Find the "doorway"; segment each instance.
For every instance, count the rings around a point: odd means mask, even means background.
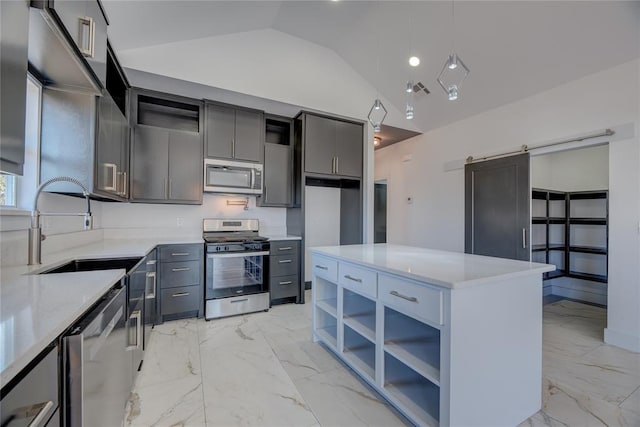
[[[607,306],[609,210],[609,145],[600,145],[540,155],[531,157],[531,261],[555,264],[557,271],[545,273],[543,284],[543,294],[546,302],[552,302],[562,298],[600,306]]]
[[[387,243],[387,181],[385,180],[375,181],[374,188],[374,243]]]

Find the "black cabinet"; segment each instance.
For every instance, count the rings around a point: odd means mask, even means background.
[[[202,161],[201,102],[160,94],[149,94],[145,92],[136,91],[133,104],[135,109],[134,120],[134,128],[131,153],[131,201],[137,201],[163,203],[201,204],[203,183],[202,174]]]
[[[161,323],[166,320],[194,317],[202,317],[204,313],[204,296],[203,291],[204,269],[204,245],[200,244],[176,244],[158,246],[158,259],[159,309],[157,322]]]
[[[29,5],[24,1],[1,1],[0,6],[0,73],[2,77],[0,81],[0,132],[0,172],[23,175],[25,124],[28,51]]]
[[[257,206],[287,207],[291,206],[293,197],[293,119],[276,116],[266,116],[265,121],[264,167],[264,177],[263,194],[256,199]]]
[[[81,1],[77,0],[49,0],[49,8],[53,10],[64,26],[70,38],[100,81],[104,86],[106,79],[107,41],[107,20],[98,1],[94,0]]]
[[[314,174],[335,175],[358,178],[362,176],[363,136],[363,125],[306,113],[305,118],[304,145],[305,154],[304,159],[305,172]]]
[[[300,240],[283,240],[279,241],[270,241],[269,271],[269,283],[271,304],[291,302],[301,302],[301,292],[305,292],[301,287],[301,270],[300,266],[301,260]]]
[[[206,128],[205,134],[206,144],[206,156],[210,158],[221,158],[262,163],[263,159],[262,149],[263,143],[264,113],[260,111],[240,108],[222,104],[205,102]]]

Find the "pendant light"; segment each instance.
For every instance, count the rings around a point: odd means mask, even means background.
[[[374,132],[380,132],[382,124],[387,115],[387,111],[380,99],[378,89],[376,86],[376,97],[368,115],[368,119],[372,126],[373,126]],[[380,45],[380,30],[381,26],[377,24],[377,40],[376,63],[376,78],[379,82]],[[378,1],[378,15],[380,12],[380,4]]]
[[[405,116],[407,120],[412,120],[414,117],[414,81],[411,77],[411,79],[407,81],[405,90],[407,94],[407,99],[405,112]],[[413,46],[413,24],[412,15],[410,12],[409,17],[409,27],[410,54],[409,63],[411,66],[410,75],[414,76],[412,70],[420,64],[420,61],[418,57],[414,55]]]
[[[454,0],[452,0],[452,52],[448,57],[441,71],[438,76],[437,80],[440,85],[447,94],[450,101],[457,100],[459,89],[470,72],[469,69],[459,56],[455,52],[455,17]]]
[[[414,84],[412,80],[407,81],[406,90],[407,94],[406,113],[406,119],[410,120],[414,118],[414,92],[413,88]]]

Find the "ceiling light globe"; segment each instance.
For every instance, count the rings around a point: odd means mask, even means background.
[[[458,99],[458,90],[456,85],[450,85],[448,89],[448,97],[449,101],[453,101]]]
[[[409,64],[414,67],[417,67],[420,63],[420,59],[416,56],[411,56],[409,59]]]
[[[458,59],[456,54],[454,53],[450,55],[449,56],[447,63],[447,67],[452,70],[456,69],[458,66]]]

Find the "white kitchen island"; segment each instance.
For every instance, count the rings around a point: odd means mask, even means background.
[[[515,426],[541,409],[542,358],[542,273],[556,269],[550,265],[387,244],[312,247],[313,339],[322,342],[413,422],[419,425],[468,426]]]

